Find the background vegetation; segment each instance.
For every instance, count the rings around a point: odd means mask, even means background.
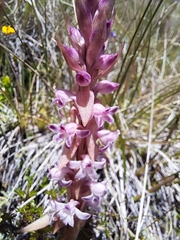
[[[109,152],[110,164],[102,172],[107,178],[109,191],[107,195],[100,215],[95,215],[82,231],[78,239],[159,239],[176,240],[180,239],[180,181],[179,177],[180,167],[180,53],[180,33],[179,29],[180,15],[180,1],[166,0],[116,0],[116,19],[109,42],[107,52],[112,53],[116,52],[125,44],[122,55],[108,79],[119,82],[120,86],[117,92],[113,96],[103,97],[102,101],[119,106],[120,110],[115,117],[116,126],[107,126],[107,128],[119,128],[121,133],[113,152]],[[49,168],[59,159],[61,152],[61,146],[53,143],[52,136],[47,127],[49,123],[65,121],[58,116],[56,107],[51,105],[53,95],[53,85],[65,89],[70,89],[74,80],[74,73],[68,69],[61,54],[53,40],[54,36],[58,33],[62,42],[69,44],[65,25],[65,18],[67,14],[71,23],[76,24],[71,0],[27,0],[23,1],[9,0],[0,2],[0,21],[1,27],[10,25],[16,32],[9,35],[0,31],[0,239],[59,239],[59,233],[53,236],[51,227],[32,233],[21,235],[16,234],[16,230],[43,215],[43,210],[47,203],[48,198],[57,194],[57,189],[52,190],[47,176]]]

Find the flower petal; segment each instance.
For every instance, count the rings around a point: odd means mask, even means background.
[[[90,133],[90,131],[88,130],[81,130],[77,129],[76,133],[78,138],[83,138],[87,137]]]
[[[81,161],[71,161],[68,163],[68,167],[72,169],[76,169],[80,167]]]
[[[95,161],[97,162],[94,162],[94,164],[96,169],[102,169],[106,163],[106,159],[102,159],[102,161],[100,162]]]
[[[58,185],[61,187],[67,187],[71,185],[72,184],[72,180],[66,180],[68,181],[64,180],[60,180],[59,182],[58,180]]]
[[[89,185],[91,189],[91,192],[97,196],[102,197],[104,197],[105,193],[106,195],[107,189],[107,182],[105,179],[103,182],[99,182],[89,181],[89,182],[88,186]]]
[[[76,208],[76,211],[75,209],[77,217],[82,220],[86,220],[90,218],[91,216],[91,214],[83,212]]]
[[[48,127],[51,131],[56,132],[56,133],[59,132],[60,129],[59,124],[50,124]]]
[[[100,205],[102,201],[102,197],[101,199],[100,197],[95,195],[92,193],[92,194],[88,196],[82,197],[83,200],[87,202],[88,206],[92,208],[91,209],[96,211],[99,212],[100,210]]]

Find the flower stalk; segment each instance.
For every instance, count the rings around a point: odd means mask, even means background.
[[[113,145],[120,132],[117,130],[113,132],[104,129],[104,121],[112,125],[114,121],[112,115],[118,110],[118,106],[108,107],[104,107],[97,95],[108,94],[114,91],[118,88],[119,84],[106,80],[100,80],[101,77],[105,77],[111,70],[119,57],[121,52],[113,54],[105,54],[108,39],[114,19],[115,13],[113,0],[75,0],[75,6],[79,29],[72,27],[67,19],[67,28],[71,44],[71,48],[61,43],[60,39],[56,37],[57,44],[66,62],[70,69],[75,71],[75,83],[72,90],[58,90],[54,87],[55,98],[52,103],[59,105],[59,112],[62,117],[61,109],[68,104],[70,107],[69,117],[70,121],[66,124],[50,124],[49,129],[56,134],[52,137],[57,144],[64,139],[65,142],[61,158],[49,172],[49,178],[60,187],[67,187],[67,203],[63,203],[55,199],[51,199],[49,205],[50,210],[48,223],[55,224],[54,232],[57,232],[60,228],[64,228],[63,239],[74,240],[76,239],[81,228],[94,212],[99,212],[102,200],[106,193],[107,185],[106,181],[100,182],[97,170],[102,169],[107,162],[109,161],[106,156],[106,150]],[[26,227],[26,231],[34,230]],[[47,217],[46,221],[45,225],[47,225]]]

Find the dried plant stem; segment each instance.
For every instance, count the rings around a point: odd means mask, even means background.
[[[153,122],[154,106],[154,96],[155,92],[154,85],[154,80],[152,80],[152,94],[151,111],[150,119],[149,134],[148,147],[147,152],[146,163],[144,176],[144,180],[142,194],[141,202],[140,206],[140,210],[138,220],[137,229],[136,233],[135,240],[138,240],[139,234],[144,220],[142,216],[143,216],[143,210],[144,202],[145,198],[146,188],[148,173],[148,166],[150,157],[150,153],[152,137]],[[149,201],[150,196],[147,196]],[[147,211],[147,208],[146,209]]]
[[[149,193],[153,193],[157,191],[163,186],[169,184],[173,183],[171,182],[173,181],[178,177],[178,173],[180,172],[178,172],[172,175],[162,179],[156,184],[151,188],[147,190]],[[136,202],[137,201],[141,198],[142,195],[137,195],[139,196],[134,197],[134,201]]]

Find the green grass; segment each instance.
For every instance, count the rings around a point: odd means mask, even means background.
[[[116,93],[103,98],[103,103],[118,105],[120,109],[115,118],[116,127],[112,126],[106,126],[120,129],[121,135],[113,152],[109,152],[110,164],[103,170],[108,182],[109,192],[106,197],[101,214],[93,217],[92,221],[83,230],[79,239],[170,239],[179,239],[179,233],[180,219],[179,210],[180,191],[179,186],[180,152],[179,148],[180,142],[180,79],[179,37],[180,5],[178,1],[124,0],[116,3],[116,20],[112,30],[116,32],[116,38],[110,38],[107,51],[113,53],[118,51],[124,42],[123,53],[113,70],[107,78],[120,83],[120,87]],[[74,73],[68,69],[60,52],[52,40],[57,32],[62,42],[69,44],[65,27],[65,16],[68,15],[70,22],[75,23],[71,1],[46,1],[42,0],[34,1],[15,1],[5,4],[1,25],[11,25],[16,30],[16,34],[6,35],[0,32],[0,175],[1,186],[0,191],[0,230],[0,238],[7,239],[13,239],[17,237],[16,229],[25,225],[43,215],[43,208],[47,203],[48,196],[54,196],[59,189],[51,190],[47,177],[48,169],[59,159],[61,152],[61,147],[54,144],[50,133],[47,128],[48,123],[60,122],[55,106],[50,105],[53,97],[53,85],[60,89],[69,89],[73,86]],[[53,236],[51,227],[46,229],[25,235],[23,239],[59,239],[59,233]]]

